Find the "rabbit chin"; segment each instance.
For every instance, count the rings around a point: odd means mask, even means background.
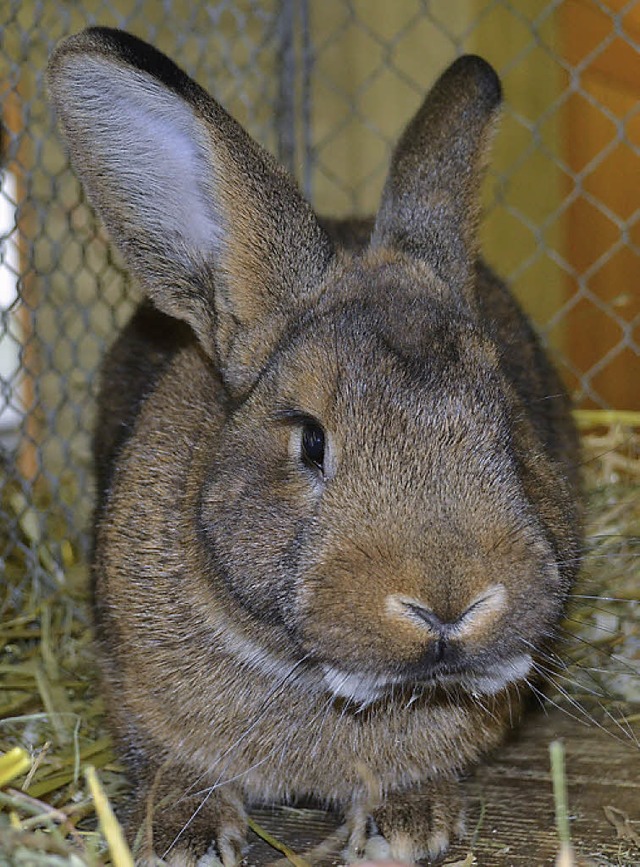
[[[533,660],[529,654],[521,654],[487,667],[484,671],[453,674],[440,674],[431,679],[416,683],[415,686],[458,686],[474,696],[490,696],[495,695],[512,683],[525,679],[532,668]],[[405,678],[363,674],[348,673],[328,665],[322,665],[324,681],[328,689],[334,696],[354,701],[363,707],[380,698],[398,684],[406,684]]]

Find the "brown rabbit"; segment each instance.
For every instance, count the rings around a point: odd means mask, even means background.
[[[104,367],[96,443],[98,490],[93,571],[97,632],[111,727],[134,784],[130,831],[145,825],[142,861],[190,864],[216,853],[228,867],[242,857],[247,805],[310,797],[345,813],[352,851],[359,851],[372,831],[382,834],[394,859],[438,857],[463,825],[455,775],[500,741],[515,716],[538,652],[551,640],[574,576],[580,538],[575,436],[566,395],[517,303],[477,255],[478,189],[500,99],[500,84],[491,66],[476,56],[461,57],[440,77],[396,147],[375,226],[319,221],[288,175],[221,107],[167,58],[130,35],[94,28],[63,42],[50,61],[50,89],[75,165],[89,195],[152,304],[144,303],[116,343]]]

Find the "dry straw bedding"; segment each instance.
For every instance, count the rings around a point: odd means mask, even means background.
[[[20,542],[5,560],[0,602],[0,864],[92,867],[106,863],[127,864],[127,855],[118,854],[110,830],[118,826],[105,810],[122,799],[126,791],[123,774],[112,753],[92,657],[86,574],[77,541],[65,536],[65,522],[46,490],[39,488],[30,506],[17,486],[4,485],[2,510],[14,516]],[[606,426],[594,427],[604,417],[587,415],[580,420],[592,426],[583,436],[585,480],[589,497],[587,550],[581,578],[564,627],[569,634],[562,653],[569,666],[546,691],[553,703],[579,702],[595,692],[613,717],[622,702],[632,705],[632,715],[640,719],[640,428],[634,417],[635,427],[620,424],[618,418],[605,418]],[[35,558],[42,581],[26,574],[27,551],[31,563]],[[46,539],[42,534],[36,512],[47,514]],[[0,536],[0,556],[10,540]],[[96,804],[99,809],[101,824],[96,821]]]

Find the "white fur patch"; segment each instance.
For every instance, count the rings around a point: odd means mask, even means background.
[[[447,675],[434,678],[433,684],[458,684],[474,695],[495,695],[511,683],[524,679],[530,671],[533,663],[530,654],[522,654],[488,667],[482,674],[456,675]],[[347,673],[328,665],[322,665],[324,681],[328,689],[334,696],[349,699],[364,707],[379,698],[401,679],[364,674]]]
[[[130,222],[138,220],[142,228],[165,237],[178,236],[200,251],[210,250],[219,242],[223,228],[213,206],[213,179],[206,135],[188,103],[162,84],[139,70],[120,67],[101,57],[84,56],[79,64],[66,61],[63,76],[64,98],[60,104],[61,117],[76,131],[70,136],[74,152],[79,155],[86,171],[90,169],[106,177],[112,189],[113,202],[95,201],[99,209],[114,207],[127,214]],[[88,172],[85,178],[91,188],[93,184]]]
[[[196,867],[223,867],[222,862],[218,856],[217,852],[217,848],[214,842],[209,848],[205,854],[198,859]]]
[[[382,678],[378,676],[369,674],[354,674],[345,672],[326,664],[322,666],[324,680],[329,691],[336,697],[340,697],[355,701],[363,707],[369,704],[381,696],[392,681],[388,678]]]
[[[383,836],[377,834],[370,837],[366,843],[364,853],[366,859],[373,861],[386,861],[391,859],[391,847],[389,843]]]
[[[460,679],[461,685],[474,695],[495,695],[511,683],[524,679],[530,671],[533,664],[532,657],[528,654],[522,654],[487,668],[483,675],[474,675]]]

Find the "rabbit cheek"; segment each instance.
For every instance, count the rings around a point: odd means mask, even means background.
[[[216,570],[238,602],[260,620],[281,625],[287,620],[298,566],[299,552],[306,522],[300,518],[296,497],[291,492],[287,484],[245,461],[234,465],[231,470],[221,468],[215,471],[204,493],[200,520],[206,547],[217,564]]]

